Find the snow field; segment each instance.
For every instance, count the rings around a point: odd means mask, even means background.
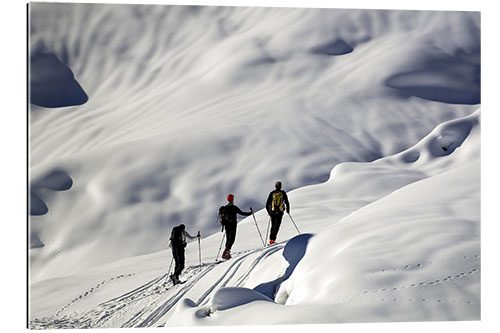
[[[72,94],[74,106],[58,108],[31,105],[29,118],[30,142],[30,325],[35,328],[180,326],[447,320],[476,320],[480,319],[479,174],[480,143],[479,78],[480,17],[477,13],[215,7],[106,5],[37,3],[30,5],[30,53],[35,92],[51,96],[44,88],[52,78],[37,65],[48,64],[77,90],[81,87],[88,99],[84,104]],[[236,194],[236,204],[245,211],[252,205],[261,232],[266,233],[268,216],[261,208],[276,179],[282,180],[292,205],[292,215],[303,234],[299,237],[288,216],[284,216],[277,245],[263,249],[252,216],[240,222],[232,261],[221,263],[214,262],[222,235],[216,221],[216,212],[229,192]],[[171,258],[166,246],[172,226],[185,223],[190,233],[202,232],[202,262],[199,268],[197,243],[188,245],[184,284],[174,287],[165,279]],[[66,65],[75,76],[68,76]]]
[[[312,200],[316,203],[297,207],[292,213],[303,234],[296,237],[296,230],[285,217],[278,244],[260,250],[260,240],[252,217],[247,218],[240,223],[232,260],[225,262],[214,262],[214,256],[220,244],[220,232],[202,240],[203,265],[199,269],[196,242],[188,246],[186,270],[182,278],[187,282],[175,287],[165,280],[169,256],[168,251],[127,260],[96,270],[138,272],[127,277],[129,293],[98,305],[107,295],[97,297],[90,303],[71,304],[59,311],[60,327],[71,324],[77,327],[133,327],[154,326],[274,324],[350,322],[473,320],[479,319],[481,258],[479,227],[479,160],[474,159],[479,153],[479,111],[471,116],[445,123],[409,150],[433,157],[421,161],[420,169],[429,172],[405,185],[397,182],[386,182],[393,190],[374,191],[371,196],[360,197],[357,191],[349,192],[350,181],[381,184],[393,178],[391,172],[382,173],[379,169],[412,173],[413,166],[400,158],[405,152],[375,162],[339,165],[342,172],[333,171],[329,182],[289,192],[291,202]],[[446,156],[432,155],[434,139],[456,127],[457,122],[469,133],[455,132],[456,150]],[[333,205],[338,213],[343,209],[345,218],[333,218],[325,213]],[[255,214],[261,230],[265,229],[265,214],[261,211]],[[336,198],[333,188],[340,191],[345,187],[347,196]],[[115,286],[112,293],[119,294],[123,289]],[[54,324],[54,317],[49,317],[42,321]],[[137,275],[142,274],[143,285],[138,284]],[[313,200],[318,197],[329,200]]]

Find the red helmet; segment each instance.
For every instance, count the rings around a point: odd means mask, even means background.
[[[234,200],[234,195],[232,194],[228,194],[227,196],[227,200],[230,201]]]

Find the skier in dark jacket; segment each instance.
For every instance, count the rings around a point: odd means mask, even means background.
[[[175,261],[175,266],[174,273],[170,275],[170,278],[174,284],[180,283],[179,277],[181,273],[185,266],[185,248],[187,245],[186,238],[192,239],[201,238],[200,231],[196,236],[192,236],[185,230],[185,226],[186,225],[182,224],[177,226],[172,229],[169,245],[172,249],[172,254]]]
[[[270,193],[266,202],[266,209],[271,218],[271,229],[269,239],[270,237],[270,244],[274,243],[277,237],[278,232],[281,224],[285,209],[288,214],[290,213],[290,206],[286,192],[282,190],[282,184],[279,180],[275,184],[275,189]]]
[[[252,208],[249,212],[240,211],[242,210],[234,204],[234,194],[228,194],[227,198],[228,204],[224,206],[220,207],[219,211],[220,221],[225,229],[226,233],[226,239],[225,250],[222,255],[222,259],[230,259],[231,255],[230,254],[231,248],[235,241],[237,225],[237,214],[241,215],[246,216],[253,214]]]

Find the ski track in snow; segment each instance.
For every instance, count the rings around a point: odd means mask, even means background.
[[[53,316],[33,319],[29,322],[30,329],[94,328],[113,327],[129,328],[136,327],[164,326],[165,322],[159,322],[198,282],[202,280],[205,275],[220,264],[227,262],[218,261],[211,263],[187,267],[183,272],[181,277],[185,282],[176,286],[168,279],[167,273],[161,275],[129,292],[100,304],[93,310],[85,312],[69,312],[71,306],[93,293],[98,291],[100,287],[117,279],[134,276],[136,273],[124,274],[105,280],[76,297],[71,302],[64,306]],[[243,285],[248,277],[263,259],[283,249],[286,242],[261,249],[249,250],[235,253],[232,259],[226,263],[228,267],[220,276],[196,301],[197,306],[202,306],[208,303],[212,294],[219,288],[230,286],[238,287]],[[250,255],[259,254],[252,262],[249,268],[237,279],[235,283],[231,282],[244,262]]]
[[[225,263],[229,265],[220,276],[196,301],[196,307],[204,306],[208,304],[210,297],[217,289],[230,286],[237,287],[243,286],[249,276],[263,259],[283,249],[286,242],[262,249],[261,248],[238,252],[229,262],[217,261],[200,266],[190,266],[185,269],[182,276],[185,282],[175,287],[168,279],[167,274],[161,275],[131,291],[102,303],[93,310],[82,313],[77,312],[65,314],[72,305],[98,290],[101,286],[114,280],[136,275],[135,273],[123,274],[103,281],[94,287],[78,296],[58,311],[54,316],[37,319],[30,321],[30,329],[92,328],[115,327],[128,328],[139,327],[166,326],[162,318],[182,300],[187,293],[211,271],[220,264]],[[406,285],[393,286],[372,290],[365,290],[353,295],[344,297],[342,303],[365,301],[383,301],[433,302],[442,303],[446,301],[440,298],[402,299],[398,297],[397,292],[409,288],[431,287],[443,283],[452,283],[457,279],[466,279],[472,275],[479,274],[481,270],[478,264],[480,254],[474,254],[445,259],[433,264],[441,264],[445,261],[469,261],[470,268],[461,272],[451,272],[446,276],[437,277],[431,280],[419,281]],[[434,262],[408,264],[397,267],[384,267],[377,271],[373,271],[372,274],[383,272],[422,269]],[[250,256],[259,253],[247,269],[235,282],[231,283],[244,261]],[[473,304],[471,300],[465,298],[448,300],[453,303],[464,303]]]

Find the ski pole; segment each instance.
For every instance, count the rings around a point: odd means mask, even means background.
[[[167,281],[168,281],[170,273],[171,267],[172,267],[173,259],[174,259],[173,256],[172,257],[169,268],[167,274],[167,278],[166,276]]]
[[[287,212],[287,213],[291,220],[297,230],[299,234],[301,234],[298,228],[290,214],[290,213]]]
[[[200,235],[200,231],[198,231],[198,237],[199,253],[199,265],[201,270],[202,261],[201,263],[201,245],[200,240],[201,236]]]
[[[269,230],[271,221],[271,216],[269,216],[268,224],[266,234],[266,245],[267,243],[269,234]]]
[[[219,256],[222,245],[225,237],[225,233],[223,233],[223,235],[220,245],[216,258],[216,261],[218,261]],[[224,225],[222,228],[222,233],[224,230]]]
[[[250,209],[251,209],[253,218],[258,232],[264,247],[265,247],[265,244],[259,228],[254,214],[253,215],[253,210],[251,206]]]

